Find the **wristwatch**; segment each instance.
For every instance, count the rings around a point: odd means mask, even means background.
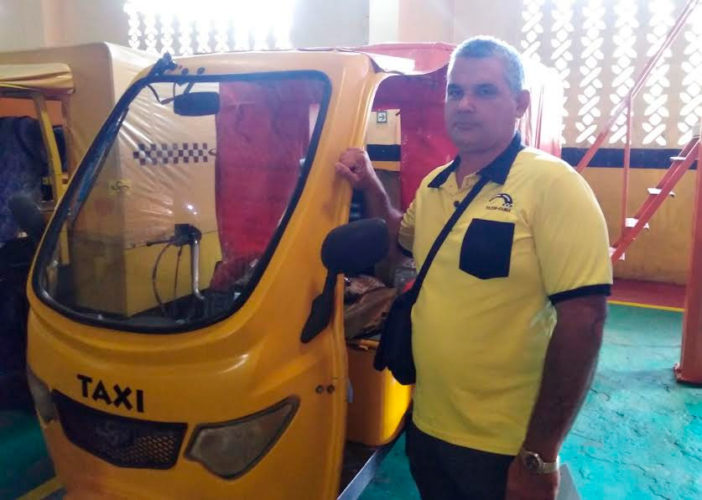
[[[559,457],[557,457],[555,462],[545,462],[538,453],[526,450],[523,447],[520,451],[518,456],[524,466],[530,473],[537,474],[549,474],[557,471],[560,464]]]

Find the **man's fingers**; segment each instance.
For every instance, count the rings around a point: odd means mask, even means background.
[[[355,185],[359,182],[360,176],[353,171],[350,167],[340,162],[336,162],[335,166],[337,173],[347,180],[353,185]]]
[[[359,148],[349,148],[342,153],[340,157],[339,161],[347,165],[352,165],[362,163],[366,160],[364,160],[365,151]]]
[[[371,164],[366,152],[362,149],[358,148],[349,148],[340,155],[338,162],[335,163],[335,168],[338,174],[344,178],[356,189],[366,189],[374,176]]]
[[[348,154],[356,156],[357,155],[363,155],[365,151],[365,149],[352,147],[353,148],[348,148],[341,154]]]

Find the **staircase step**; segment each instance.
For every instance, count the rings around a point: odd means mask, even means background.
[[[616,250],[616,247],[610,246],[609,249],[609,254],[610,258],[611,258]],[[618,260],[623,261],[625,260],[625,253],[623,253],[618,259]]]
[[[635,218],[631,217],[625,219],[625,227],[630,228],[631,228],[635,227],[639,220]],[[650,227],[648,223],[644,223],[644,229],[649,229]]]
[[[660,195],[662,191],[662,189],[658,188],[647,188],[648,193],[651,195]],[[676,197],[675,192],[671,191],[669,193],[670,198],[671,197]]]

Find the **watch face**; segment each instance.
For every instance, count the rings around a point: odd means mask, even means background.
[[[540,461],[538,457],[534,455],[530,454],[525,456],[524,461],[525,467],[530,471],[534,472],[539,470],[540,466]]]

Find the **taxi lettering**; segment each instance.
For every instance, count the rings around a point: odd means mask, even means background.
[[[138,389],[134,390],[127,386],[121,386],[117,384],[110,386],[101,380],[97,380],[95,384],[93,378],[82,374],[77,374],[77,378],[81,383],[81,393],[84,398],[91,398],[95,401],[102,401],[108,405],[116,407],[123,407],[128,410],[136,409],[137,412],[144,413],[144,397],[143,390]]]

